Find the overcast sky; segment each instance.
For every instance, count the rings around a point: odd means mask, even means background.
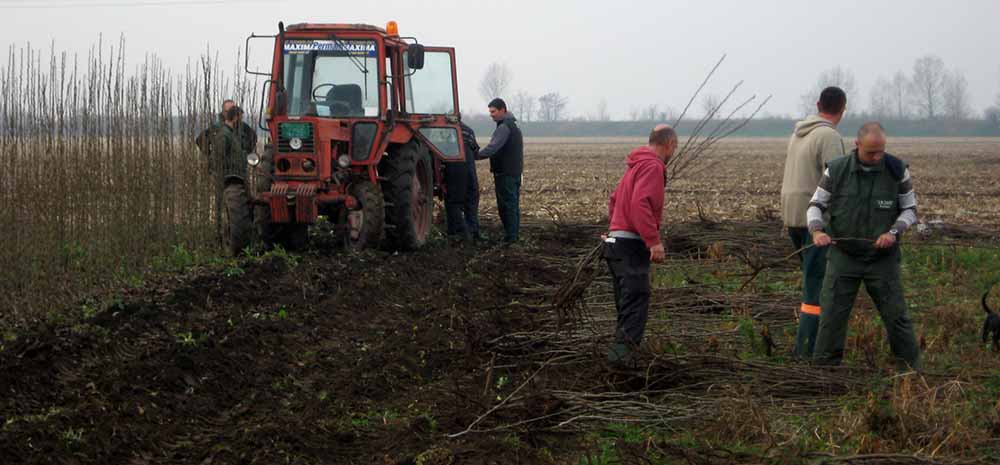
[[[380,24],[396,19],[402,35],[416,36],[423,44],[456,46],[462,111],[482,113],[486,103],[476,89],[484,71],[492,61],[507,63],[515,76],[510,92],[523,89],[537,96],[555,90],[568,97],[570,115],[593,114],[601,98],[606,99],[612,115],[622,119],[629,110],[654,103],[681,109],[704,75],[724,52],[729,57],[708,92],[720,94],[740,79],[745,81],[743,96],[774,94],[766,110],[770,114],[797,114],[801,96],[813,87],[820,71],[840,65],[854,72],[861,96],[849,96],[850,108],[867,108],[871,86],[877,78],[902,69],[909,74],[916,58],[926,54],[940,55],[949,69],[965,73],[976,113],[996,101],[1000,86],[1000,0],[840,0],[833,2],[778,0],[668,0],[654,1],[598,0],[462,1],[320,0],[0,0],[0,14],[5,20],[0,32],[0,44],[18,47],[28,42],[46,49],[53,40],[57,50],[84,52],[102,33],[107,41],[124,34],[131,62],[139,62],[144,54],[152,51],[177,71],[209,46],[234,57],[249,33],[275,33],[277,22],[335,22]],[[257,47],[265,56],[271,51]]]

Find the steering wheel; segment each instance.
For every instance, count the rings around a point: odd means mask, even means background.
[[[318,102],[321,101],[326,102],[327,100],[326,94],[330,91],[328,91],[321,96],[317,95],[318,91],[323,88],[327,87],[334,88],[336,85],[332,83],[325,83],[317,86],[312,90],[312,96],[314,100]]]

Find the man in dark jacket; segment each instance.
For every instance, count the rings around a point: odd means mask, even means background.
[[[223,122],[219,129],[214,132],[211,144],[211,159],[217,174],[221,176],[222,180],[227,183],[231,180],[245,181],[248,168],[246,156],[247,152],[245,142],[242,138],[246,124],[242,121],[244,114],[242,108],[233,105],[223,115]]]
[[[211,143],[212,151],[212,158],[218,160],[221,176],[222,193],[221,197],[224,201],[228,230],[220,231],[222,242],[226,245],[233,256],[239,255],[245,247],[249,245],[253,226],[248,195],[245,182],[247,171],[246,153],[238,137],[243,111],[234,105],[225,112],[222,127],[215,132],[215,136]]]
[[[634,149],[626,160],[627,168],[609,201],[610,230],[604,238],[604,252],[612,277],[617,315],[617,325],[614,342],[608,353],[608,360],[613,363],[628,363],[631,359],[631,348],[641,342],[647,321],[650,292],[650,262],[662,262],[665,258],[665,251],[660,238],[660,226],[664,201],[665,165],[676,149],[678,141],[675,130],[668,125],[657,125],[650,134],[648,145]]]
[[[218,173],[220,160],[211,158],[212,149],[211,145],[213,140],[215,140],[219,132],[225,124],[225,116],[228,111],[237,105],[230,99],[226,99],[222,105],[222,110],[218,116],[218,121],[204,130],[196,137],[195,142],[204,156],[208,159],[210,173]],[[256,133],[250,125],[245,122],[241,119],[239,123],[234,130],[234,132],[245,155],[256,150],[257,137]]]
[[[470,127],[460,122],[461,133],[464,149],[465,163],[445,163],[445,179],[447,190],[445,205],[447,221],[447,230],[449,238],[452,242],[459,242],[469,238],[480,240],[478,215],[479,193],[479,187],[475,164],[476,158],[480,149],[476,140],[474,132]]]
[[[838,158],[828,163],[807,211],[808,225],[814,243],[818,248],[833,245],[828,254],[828,265],[824,279],[821,300],[822,308],[814,357],[820,363],[839,364],[843,356],[848,322],[859,287],[862,282],[876,307],[886,328],[891,349],[896,359],[898,369],[920,369],[919,350],[904,298],[900,271],[901,253],[898,241],[902,234],[916,222],[916,199],[908,168],[903,161],[885,152],[886,134],[879,123],[866,123],[859,131],[855,150],[848,156]],[[824,221],[823,212],[829,214],[829,224]]]
[[[494,176],[498,212],[504,228],[504,243],[515,243],[519,238],[519,223],[520,219],[519,200],[523,162],[523,140],[521,132],[516,123],[516,118],[507,109],[505,102],[499,98],[495,98],[488,105],[491,118],[496,122],[497,126],[488,145],[480,150],[478,159],[490,158],[490,169]]]

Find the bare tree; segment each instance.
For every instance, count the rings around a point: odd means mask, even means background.
[[[994,106],[1000,108],[1000,90],[998,90],[998,92],[996,96]],[[998,82],[998,87],[1000,87],[1000,71],[998,71],[998,77],[997,84]]]
[[[998,104],[990,107],[986,109],[984,115],[986,120],[991,123],[994,128],[1000,129],[1000,101]]]
[[[946,116],[951,119],[958,120],[963,120],[968,118],[971,114],[970,98],[968,90],[968,84],[964,75],[959,71],[954,71],[945,75],[944,89],[943,94],[943,109]]]
[[[714,94],[706,94],[702,99],[702,106],[703,116],[707,118],[711,115],[714,117],[718,110],[720,106],[720,99],[718,95]]]
[[[998,89],[998,92],[996,96],[994,106],[1000,108],[1000,89]],[[998,88],[1000,88],[1000,68],[998,68],[997,80]]]
[[[594,120],[599,121],[610,121],[611,117],[608,108],[608,104],[606,99],[602,98],[599,102],[597,106],[596,112],[594,116]]]
[[[657,115],[658,117],[657,121],[662,122],[673,121],[678,118],[678,114],[676,110],[672,106],[667,105],[660,110]]]
[[[535,103],[536,100],[534,96],[525,91],[521,90],[514,94],[511,100],[510,106],[516,117],[524,121],[531,121],[534,113]]]
[[[644,108],[642,112],[642,119],[645,121],[655,121],[659,113],[659,108],[658,104],[654,103]]]
[[[639,108],[635,106],[631,107],[628,112],[628,116],[629,120],[634,121],[638,121],[640,120],[641,112]]]
[[[890,101],[894,111],[894,117],[899,120],[904,120],[910,117],[910,105],[907,97],[910,85],[909,81],[904,72],[897,71],[890,82]]]
[[[894,113],[892,97],[892,82],[884,78],[880,77],[874,85],[870,93],[870,98],[869,111],[872,117],[876,119],[885,119]]]
[[[536,114],[537,99],[532,96],[528,96],[530,97],[525,102],[524,109],[524,113],[527,117],[525,121],[534,121]]]
[[[848,104],[853,101],[860,101],[860,94],[856,85],[856,80],[853,73],[849,70],[840,66],[837,66],[821,72],[812,91],[801,96],[801,110],[804,116],[812,114],[816,111],[816,104],[822,91],[827,87],[832,86],[836,86],[842,89],[847,96]]]
[[[568,103],[568,99],[557,92],[550,92],[538,98],[539,107],[538,116],[541,121],[560,121],[563,116],[563,112]]]
[[[946,72],[943,60],[938,56],[928,55],[918,59],[914,65],[913,74],[910,86],[913,101],[921,116],[927,119],[934,119],[940,115],[946,78]]]
[[[504,63],[495,62],[490,64],[484,74],[479,86],[479,91],[483,98],[488,102],[494,98],[502,96],[510,85],[513,79],[512,73],[509,67]]]

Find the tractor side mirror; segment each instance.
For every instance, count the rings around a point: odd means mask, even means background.
[[[410,44],[407,49],[407,61],[409,69],[418,70],[424,68],[424,46],[420,44]]]

